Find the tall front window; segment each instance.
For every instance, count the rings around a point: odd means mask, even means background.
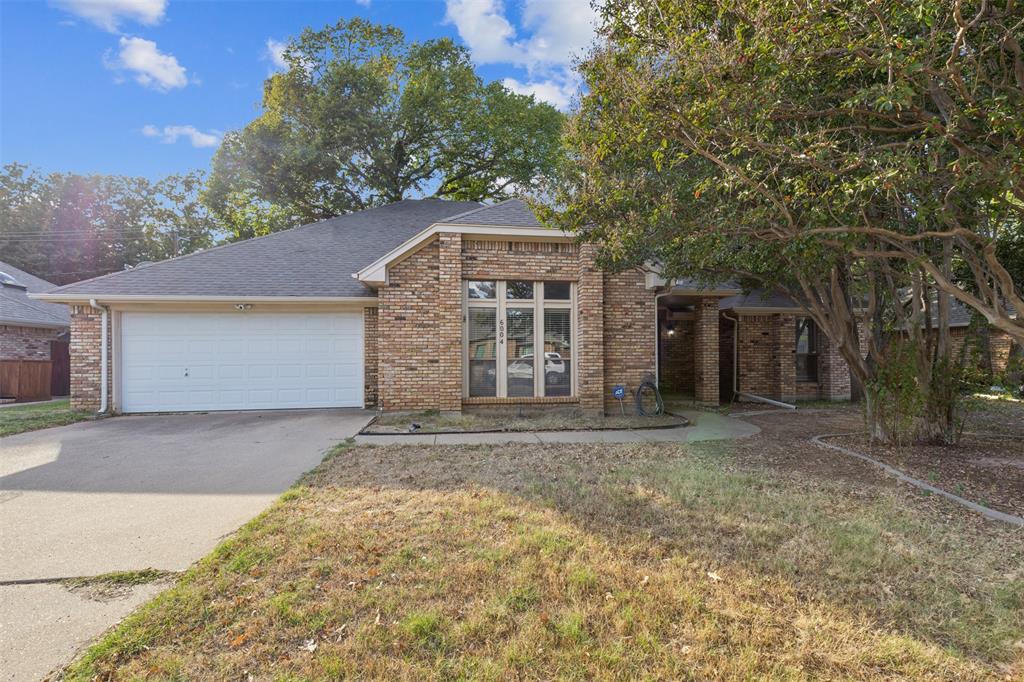
[[[465,282],[466,321],[465,342],[468,363],[465,379],[465,394],[470,397],[528,397],[573,395],[573,285],[569,282],[536,282],[523,280],[493,281]]]
[[[796,381],[815,382],[818,378],[818,342],[816,325],[810,317],[797,317],[796,322],[796,344],[795,351]]]

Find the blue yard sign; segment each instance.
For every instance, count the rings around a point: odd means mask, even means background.
[[[615,385],[612,389],[612,394],[614,398],[620,400],[624,399],[625,395],[625,385]]]

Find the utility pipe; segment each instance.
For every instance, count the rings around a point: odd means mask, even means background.
[[[798,408],[794,405],[749,393],[742,393],[738,391],[738,376],[739,372],[738,359],[738,339],[740,332],[740,316],[730,317],[726,311],[722,311],[723,317],[730,320],[734,323],[733,343],[733,391],[734,397],[741,397],[775,406],[793,410]]]
[[[93,309],[101,311],[101,386],[99,415],[107,412],[108,396],[108,307],[99,305],[94,297],[89,300],[90,305]]]

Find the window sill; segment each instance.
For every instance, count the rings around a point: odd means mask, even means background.
[[[547,397],[465,397],[462,401],[462,405],[497,405],[520,404],[572,404],[580,402],[577,396],[549,396]]]

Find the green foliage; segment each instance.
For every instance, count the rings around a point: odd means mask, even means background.
[[[414,192],[433,191],[439,196],[471,200],[498,197],[512,188],[525,192],[554,166],[563,116],[550,106],[511,92],[498,83],[485,84],[475,73],[467,51],[448,39],[408,42],[401,30],[352,18],[315,32],[309,28],[284,51],[289,70],[271,76],[265,83],[261,115],[244,128],[227,134],[215,157],[206,200],[239,238],[399,200]]]
[[[45,176],[22,164],[10,163],[0,173],[0,251],[5,261],[54,283],[62,284],[117,271],[144,261],[153,261],[184,254],[212,245],[217,231],[216,223],[198,199],[204,176],[198,171],[153,181],[137,177],[53,173]]]

